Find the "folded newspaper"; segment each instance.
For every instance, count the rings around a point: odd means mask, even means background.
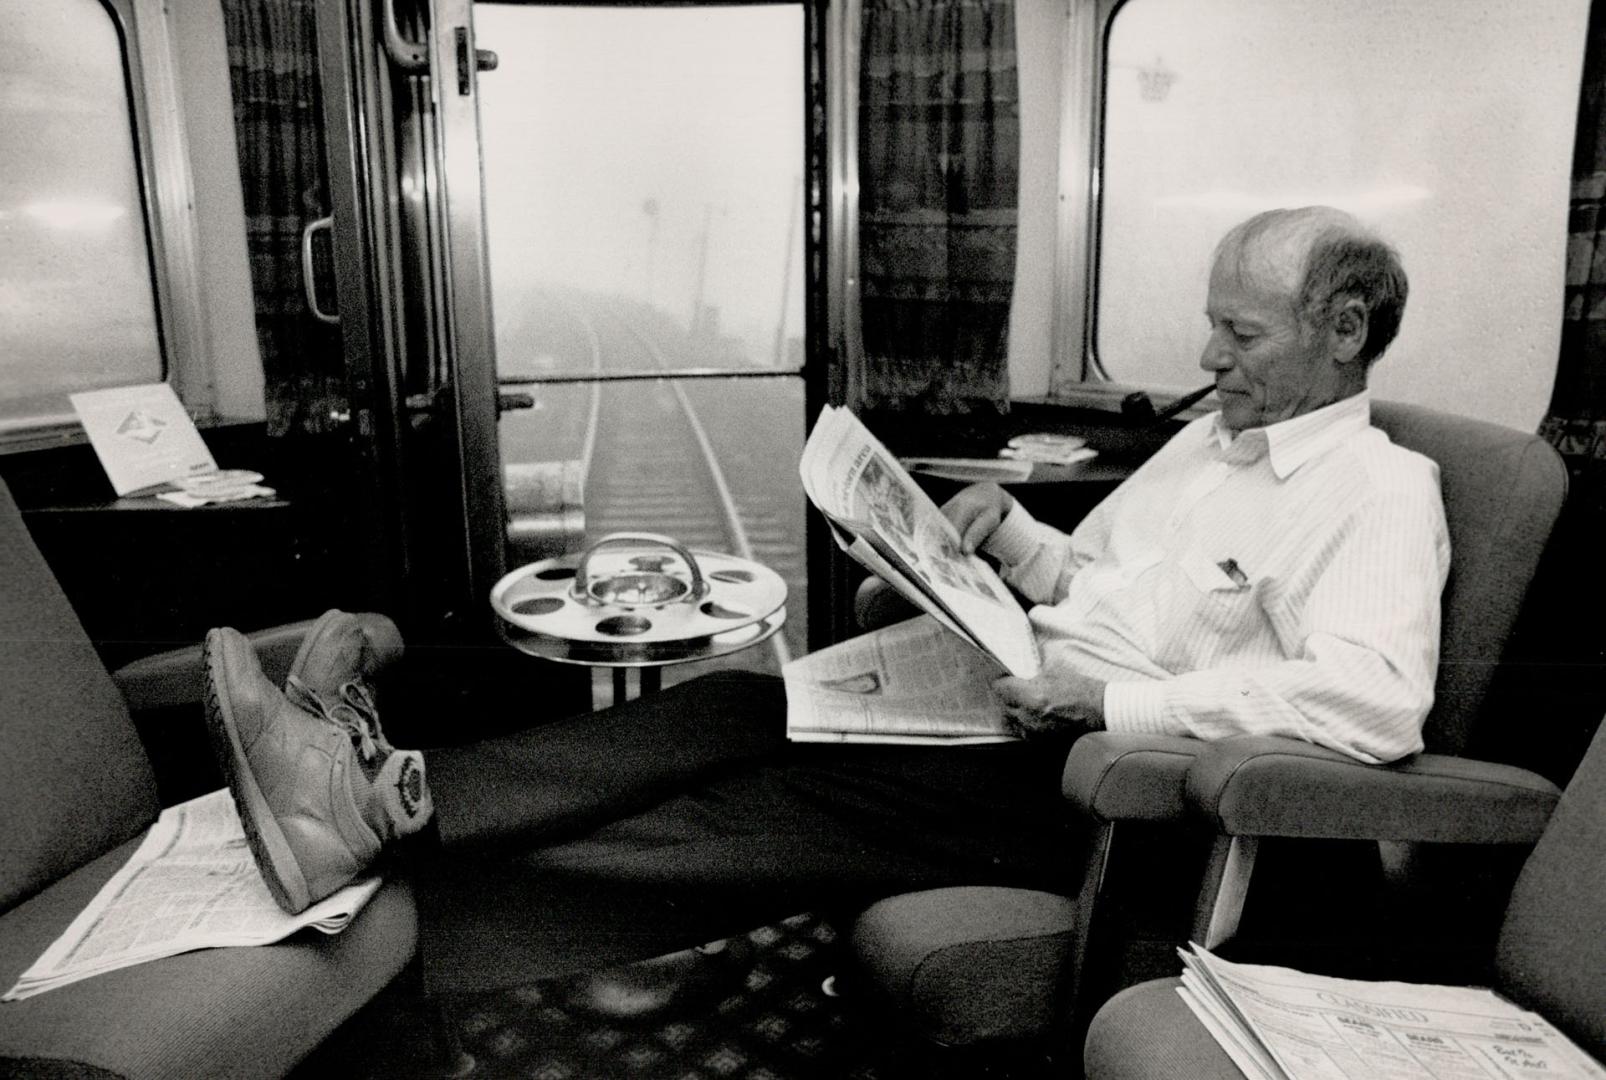
[[[850,738],[854,741],[998,741],[1008,737],[987,685],[1004,673],[1030,678],[1039,672],[1038,644],[1026,614],[994,569],[978,556],[963,553],[956,529],[886,448],[848,410],[826,406],[814,426],[799,462],[803,487],[845,551],[930,616],[917,646],[903,637],[882,640],[883,630],[794,662],[787,668],[789,733],[795,739]],[[939,718],[929,711],[940,696],[929,693],[940,674],[945,695],[961,695],[960,681],[971,680],[963,694],[966,731],[956,732],[952,709]],[[867,685],[873,678],[877,691],[842,697],[841,686]]]
[[[130,860],[107,882],[87,907],[0,1000],[19,1000],[92,976],[197,949],[273,943],[307,926],[332,935],[343,929],[380,888],[380,879],[371,878],[352,884],[294,916],[284,912],[276,905],[253,861],[237,814],[226,788],[164,810]]]
[[[960,637],[999,661],[1010,674],[1029,678],[1039,671],[1038,645],[1025,612],[996,573],[983,559],[962,552],[957,530],[883,445],[847,410],[826,405],[808,439],[800,461],[801,482],[814,505],[823,513],[843,549]]]
[[[924,615],[807,655],[782,666],[788,703],[787,732],[791,741],[956,745],[1003,742],[1013,739],[989,684],[1004,673],[999,664],[960,639],[929,616]]]
[[[1344,1080],[1384,1076],[1392,1080],[1542,1077],[1606,1080],[1606,1071],[1540,1015],[1520,1008],[1487,989],[1330,978],[1278,967],[1229,963],[1196,944],[1181,952],[1185,968],[1179,994],[1247,1077],[1280,1080]]]

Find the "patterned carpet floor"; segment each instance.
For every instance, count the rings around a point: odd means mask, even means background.
[[[417,1036],[427,1024],[390,1018],[389,1034],[370,1017],[365,1036],[348,1033],[305,1064],[296,1077],[337,1075],[397,1080],[455,1075],[474,1080],[913,1080],[1025,1080],[1074,1075],[1038,1057],[976,1059],[899,1035],[886,1019],[821,989],[837,965],[835,929],[813,915],[800,915],[733,940],[719,984],[650,1014],[621,1018],[594,1009],[594,984],[584,979],[559,980],[451,1000],[446,1011],[464,1057],[454,1075],[443,1056]]]
[[[685,1004],[639,1020],[609,1018],[587,1007],[584,980],[537,984],[463,1001],[454,1010],[464,1049],[475,1058],[474,1077],[561,1080],[612,1077],[673,1078],[677,1080],[767,1080],[838,1077],[848,1080],[871,1080],[884,1075],[846,1010],[820,987],[832,973],[829,947],[836,938],[831,928],[807,915],[749,933],[751,963],[728,973],[728,985],[714,987]]]

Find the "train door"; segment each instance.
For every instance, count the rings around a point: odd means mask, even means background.
[[[727,552],[772,566],[789,585],[788,626],[764,648],[739,657],[741,665],[775,667],[807,643],[804,500],[796,471],[811,394],[809,304],[807,194],[822,189],[810,143],[809,102],[820,95],[809,6],[798,2],[745,5],[588,6],[475,3],[475,40],[498,57],[497,69],[482,80],[479,120],[499,384],[529,407],[502,414],[500,441],[510,503],[513,557],[523,561],[625,530],[671,535],[691,548]]]
[[[432,2],[416,9],[398,0],[370,6],[330,0],[319,6],[341,319],[364,438],[372,445],[377,556],[411,601],[469,626],[489,617],[488,590],[504,567],[582,548],[615,531],[647,531],[772,565],[790,585],[786,630],[739,661],[774,668],[807,643],[807,522],[796,467],[809,416],[821,401],[816,326],[822,315],[823,98],[819,7],[798,2],[665,7]]]
[[[332,208],[328,220],[335,269],[337,314],[323,315],[341,326],[350,384],[353,424],[366,475],[352,486],[368,556],[365,561],[379,605],[406,615],[411,629],[429,639],[483,638],[491,620],[485,597],[503,569],[503,517],[495,419],[497,406],[479,189],[475,112],[476,62],[467,0],[416,5],[395,0],[375,4],[322,0],[316,9]],[[310,232],[304,240],[309,261],[318,238]]]

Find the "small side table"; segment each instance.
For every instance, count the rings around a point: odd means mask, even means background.
[[[505,639],[522,653],[543,659],[611,671],[614,703],[629,699],[629,670],[636,669],[638,695],[658,691],[664,667],[727,656],[766,641],[785,625],[786,585],[776,572],[760,564],[727,554],[691,551],[671,538],[649,533],[619,533],[602,538],[583,554],[561,556],[518,568],[499,581],[490,595]]]
[[[768,618],[744,627],[696,640],[664,645],[631,647],[622,643],[597,652],[575,649],[576,644],[529,632],[504,622],[501,628],[504,640],[526,655],[556,662],[611,671],[613,702],[617,703],[661,690],[663,667],[728,656],[765,642],[785,625],[786,613],[784,606]],[[637,671],[636,693],[630,693],[630,670]]]

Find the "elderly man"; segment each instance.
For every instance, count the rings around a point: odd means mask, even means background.
[[[315,626],[292,669],[287,696],[264,677],[247,641],[226,628],[208,635],[210,730],[265,878],[281,904],[294,911],[344,884],[407,833],[426,832],[413,865],[424,907],[426,973],[432,987],[484,988],[632,960],[749,928],[775,916],[949,883],[998,883],[1067,889],[1065,847],[1075,829],[1058,798],[1061,751],[1084,730],[1166,731],[1210,738],[1243,731],[1288,734],[1378,762],[1416,751],[1431,696],[1448,545],[1434,466],[1368,425],[1367,373],[1397,332],[1407,286],[1394,253],[1346,215],[1322,207],[1262,214],[1233,229],[1217,248],[1206,309],[1212,332],[1200,363],[1215,375],[1222,410],[1188,425],[1068,536],[1041,525],[996,486],[967,488],[946,507],[968,545],[999,557],[1010,580],[1032,599],[1046,665],[1036,679],[1001,678],[994,688],[1026,740],[998,747],[945,748],[790,745],[783,739],[784,696],[776,679],[735,673],[706,677],[632,703],[481,744],[430,751],[426,786],[423,754],[395,750],[383,739],[366,682],[401,651],[388,619],[331,612]]]
[[[1288,735],[1379,763],[1422,750],[1421,724],[1431,705],[1437,658],[1439,605],[1449,551],[1435,465],[1369,426],[1367,372],[1397,333],[1406,293],[1405,277],[1390,252],[1337,210],[1309,208],[1264,213],[1232,229],[1217,247],[1205,310],[1212,330],[1200,364],[1214,375],[1222,409],[1187,426],[1067,537],[1035,522],[996,485],[967,489],[946,507],[966,541],[1001,560],[1013,585],[1041,605],[1030,613],[1043,643],[1047,671],[1032,681],[1005,679],[996,688],[1009,713],[1027,733],[1067,727],[1218,737],[1243,733]]]

